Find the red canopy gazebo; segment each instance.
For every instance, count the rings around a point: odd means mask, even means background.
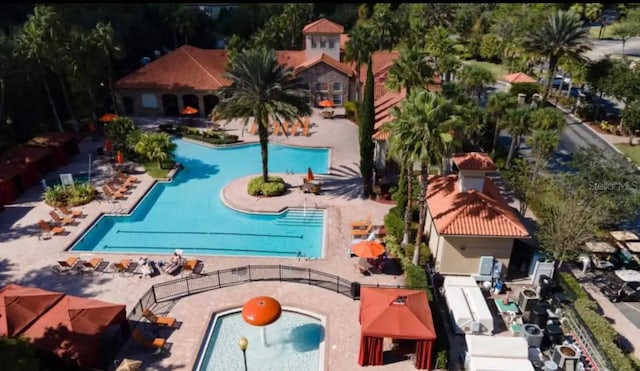
[[[108,303],[35,288],[9,284],[0,290],[0,336],[23,336],[29,339],[34,347],[42,351],[53,353],[68,363],[76,366],[96,368],[102,368],[101,349],[104,347],[102,337],[112,325],[118,325],[125,336],[129,331],[125,305]]]
[[[67,165],[69,157],[79,153],[78,143],[74,134],[68,133],[48,133],[37,136],[31,139],[28,143],[30,145],[50,148],[52,152],[52,156],[57,166]]]
[[[2,157],[4,161],[15,163],[22,163],[33,166],[40,172],[47,172],[55,169],[55,163],[51,156],[52,152],[50,148],[27,145],[19,145],[5,152]]]
[[[426,292],[417,290],[378,288],[361,288],[361,301],[360,312],[361,336],[359,359],[358,363],[362,366],[383,364],[383,339],[386,337],[394,339],[411,340],[416,340],[416,369],[429,369],[431,364],[431,354],[436,336]]]

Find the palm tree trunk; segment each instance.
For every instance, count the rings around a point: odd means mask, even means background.
[[[355,98],[356,103],[358,104],[362,103],[360,101],[360,64],[356,64],[356,68],[355,75],[356,79],[355,86],[356,87]]]
[[[404,217],[404,227],[402,245],[408,245],[410,242],[410,231],[412,211],[411,206],[412,202],[412,195],[413,191],[412,182],[412,175],[413,171],[411,163],[408,161],[405,165],[405,174],[407,181],[407,204],[405,208]]]
[[[109,57],[108,68],[108,86],[110,93],[112,101],[113,109],[113,113],[118,114],[119,114],[118,110],[118,106],[113,86],[113,68],[111,60],[111,56],[109,54],[108,59]]]
[[[547,73],[547,82],[546,80],[544,95],[542,100],[542,104],[546,104],[548,97],[550,93],[553,81],[553,79],[557,65],[557,59],[554,57],[550,57],[549,60],[549,67]]]
[[[509,169],[514,156],[517,144],[518,141],[517,141],[516,137],[512,135],[511,137],[511,141],[509,150],[507,158],[505,164],[505,168]]]
[[[95,96],[91,87],[91,83],[89,78],[87,78],[86,81],[86,87],[88,95],[90,101],[92,118],[93,122],[97,125],[97,118],[96,107],[97,105],[96,101]]]
[[[75,132],[78,132],[78,121],[72,104],[70,100],[65,81],[61,73],[60,72],[56,72],[60,83],[63,95],[64,101],[70,116],[71,116],[71,122],[73,126]]]
[[[416,235],[416,242],[412,262],[414,265],[418,265],[420,256],[420,250],[422,242],[422,238],[426,222],[426,215],[427,209],[426,196],[428,184],[428,178],[430,167],[428,162],[422,164],[421,169],[421,176],[420,199],[419,224],[418,229]]]
[[[41,77],[47,96],[50,105],[57,125],[57,127],[60,132],[64,132],[63,126],[54,103],[48,83],[45,76],[44,69],[39,62],[39,69]]]
[[[261,149],[262,165],[262,176],[264,182],[268,182],[268,141],[269,143],[268,136],[269,135],[268,128],[268,124],[262,121],[258,121],[258,127],[259,141]]]
[[[494,154],[495,154],[497,143],[500,132],[500,127],[499,123],[500,119],[498,118],[496,118],[495,128],[494,131],[494,135],[492,145],[492,149],[491,153]]]

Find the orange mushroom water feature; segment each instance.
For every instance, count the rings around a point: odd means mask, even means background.
[[[259,296],[261,297],[256,297],[249,300],[245,303],[242,309],[242,316],[244,321],[251,325],[261,327],[262,342],[266,347],[266,337],[265,326],[271,324],[280,318],[282,311],[280,303],[274,298],[266,296]]]

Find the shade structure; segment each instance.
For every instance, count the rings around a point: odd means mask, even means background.
[[[535,79],[521,72],[510,74],[503,76],[503,80],[510,84],[523,83],[535,83],[536,81]]]
[[[105,139],[105,150],[109,152],[113,150],[113,146],[112,142],[108,139]]]
[[[33,346],[41,351],[50,352],[74,366],[99,368],[103,367],[101,353],[102,345],[101,337],[113,325],[119,325],[122,331],[128,332],[125,306],[91,299],[87,299],[39,289],[10,284],[0,290],[0,336],[23,336],[29,339]]]
[[[357,244],[352,245],[352,252],[353,254],[363,258],[375,258],[379,256],[385,252],[385,247],[381,244],[375,241],[364,240],[356,243]]]
[[[181,114],[186,115],[192,115],[198,113],[198,109],[194,108],[190,106],[185,106],[180,112]]]
[[[309,167],[307,171],[307,179],[308,181],[312,181],[315,180],[313,172],[311,168]]]
[[[99,117],[98,121],[101,122],[106,123],[110,122],[119,117],[117,114],[111,113],[106,113]]]
[[[426,292],[417,290],[377,288],[363,287],[361,291],[360,321],[361,327],[361,338],[359,360],[361,366],[382,364],[383,341],[384,337],[407,340],[416,340],[416,369],[429,369],[431,362],[431,355],[434,341],[436,336]]]
[[[323,100],[318,103],[319,106],[325,108],[329,108],[334,107],[334,105],[332,101],[330,100]]]
[[[79,153],[78,142],[74,134],[68,133],[46,133],[33,138],[26,144],[30,145],[50,148],[52,152],[51,156],[52,156],[56,166],[62,166],[68,164],[69,157]]]
[[[55,169],[55,164],[51,156],[52,152],[50,148],[27,145],[19,145],[7,151],[2,155],[2,159],[4,162],[21,163],[34,166],[39,171],[47,171]]]
[[[242,309],[242,316],[246,323],[256,326],[266,326],[278,320],[282,311],[280,303],[274,298],[266,296],[259,296],[261,297],[256,297],[249,300],[245,303]]]
[[[116,154],[116,161],[119,165],[120,164],[124,163],[124,157],[121,151],[117,151]]]

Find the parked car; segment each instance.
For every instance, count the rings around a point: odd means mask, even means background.
[[[594,282],[597,286],[601,286],[600,291],[613,303],[623,301],[631,302],[640,301],[640,272],[633,270],[617,270],[612,274],[608,275],[604,278],[597,281],[601,284]]]

